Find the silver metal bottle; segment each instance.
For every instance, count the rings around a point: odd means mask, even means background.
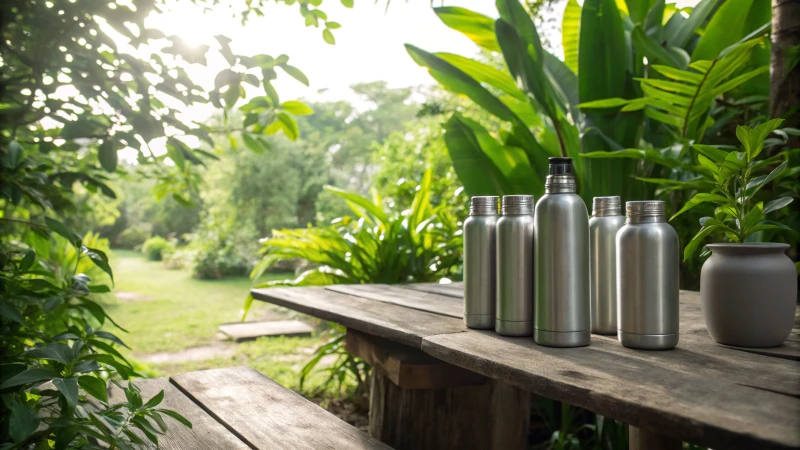
[[[636,201],[626,203],[627,218],[626,225],[621,228],[616,237],[617,261],[618,338],[625,347],[644,349],[670,349],[677,345],[679,337],[679,239],[675,230],[666,222],[664,201]]]
[[[622,213],[621,206],[621,200],[619,196],[593,197],[593,213],[589,221],[590,247],[591,329],[594,334],[617,335],[617,322],[616,261],[616,234],[625,222],[625,217]]]
[[[495,329],[497,333],[506,336],[531,336],[533,329],[533,253],[534,249],[533,228],[534,198],[530,195],[511,195],[502,197],[502,216],[497,223],[497,310]]]
[[[498,196],[477,196],[471,198],[470,215],[465,221],[463,226],[464,258],[464,322],[467,327],[479,329],[492,329],[495,324],[496,292],[496,226],[498,219]]]
[[[589,219],[585,203],[576,193],[575,179],[573,175],[571,158],[550,158],[550,173],[546,181],[546,194],[537,202],[534,223],[535,256],[534,260],[535,276],[535,323],[534,340],[541,345],[559,347],[573,347],[589,345],[591,337],[590,315]]]

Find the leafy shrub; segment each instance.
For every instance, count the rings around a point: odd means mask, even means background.
[[[174,249],[174,245],[167,240],[159,236],[155,236],[145,241],[142,247],[142,253],[151,261],[161,261],[166,253],[170,252]]]
[[[176,412],[157,408],[165,396],[163,391],[145,401],[133,382],[124,387],[127,401],[110,406],[107,381],[117,377],[125,379],[140,376],[118,350],[119,346],[126,346],[120,338],[106,329],[109,324],[125,331],[108,316],[101,305],[92,299],[93,295],[110,292],[109,285],[96,283],[87,273],[99,272],[113,283],[113,275],[105,251],[88,245],[108,244],[93,234],[84,239],[60,222],[46,217],[44,225],[31,222],[36,231],[25,236],[28,249],[14,242],[0,242],[0,357],[4,363],[0,372],[0,416],[6,424],[0,428],[1,448],[99,448],[129,448],[146,444],[142,436],[157,446],[159,434],[166,432],[165,417],[170,417],[188,426],[192,425]],[[63,241],[69,249],[61,249]]]
[[[130,249],[135,249],[142,245],[147,240],[150,238],[150,232],[138,225],[135,225],[126,229],[119,234],[114,241],[114,243],[117,248]]]
[[[246,276],[253,267],[258,251],[257,241],[258,235],[256,230],[250,226],[239,224],[234,220],[236,215],[225,217],[221,214],[217,215],[212,212],[205,217],[195,233],[189,235],[188,254],[190,258],[189,266],[194,277],[202,279],[216,279],[228,276]]]
[[[277,281],[262,283],[261,287],[284,285],[312,285],[378,283],[430,282],[449,277],[460,279],[459,264],[463,242],[458,221],[442,205],[435,208],[430,204],[432,172],[428,169],[424,174],[409,209],[387,208],[377,194],[370,199],[330,187],[325,188],[348,202],[354,217],[348,216],[335,220],[328,226],[301,229],[274,231],[272,237],[263,240],[263,258],[251,272],[251,278],[256,281],[263,272],[278,261],[296,258],[306,259],[311,267],[291,282]],[[318,349],[312,359],[301,371],[301,385],[325,355],[338,355],[334,365],[327,369],[329,377],[324,386],[336,382],[341,387],[348,379],[357,384],[356,392],[363,390],[368,366],[361,360],[347,353],[343,343],[344,328],[339,327],[332,331],[330,341]],[[254,300],[249,295],[245,305],[245,315]]]

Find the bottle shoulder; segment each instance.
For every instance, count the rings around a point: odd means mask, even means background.
[[[656,223],[625,224],[618,232],[618,238],[663,238],[678,241],[678,235],[675,229],[669,224],[665,222],[658,222]]]
[[[617,231],[625,225],[625,216],[620,215],[618,216],[604,216],[598,217],[592,216],[589,220],[589,226],[591,230],[612,230],[615,232]]]
[[[495,225],[499,220],[500,216],[496,215],[476,216],[471,215],[466,218],[464,222],[464,227],[491,225]]]

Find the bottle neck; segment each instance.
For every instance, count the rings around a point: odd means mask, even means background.
[[[547,194],[576,193],[576,187],[574,175],[548,175],[546,179],[545,190]]]
[[[626,224],[635,224],[658,223],[666,223],[666,215],[654,215],[647,216],[631,215],[626,216]]]

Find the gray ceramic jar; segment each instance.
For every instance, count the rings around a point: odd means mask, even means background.
[[[713,252],[701,269],[700,289],[702,310],[709,333],[716,341],[722,344],[746,347],[773,347],[782,345],[791,332],[794,322],[797,297],[797,276],[795,266],[785,252],[789,245],[778,243],[719,243],[706,245]]]

